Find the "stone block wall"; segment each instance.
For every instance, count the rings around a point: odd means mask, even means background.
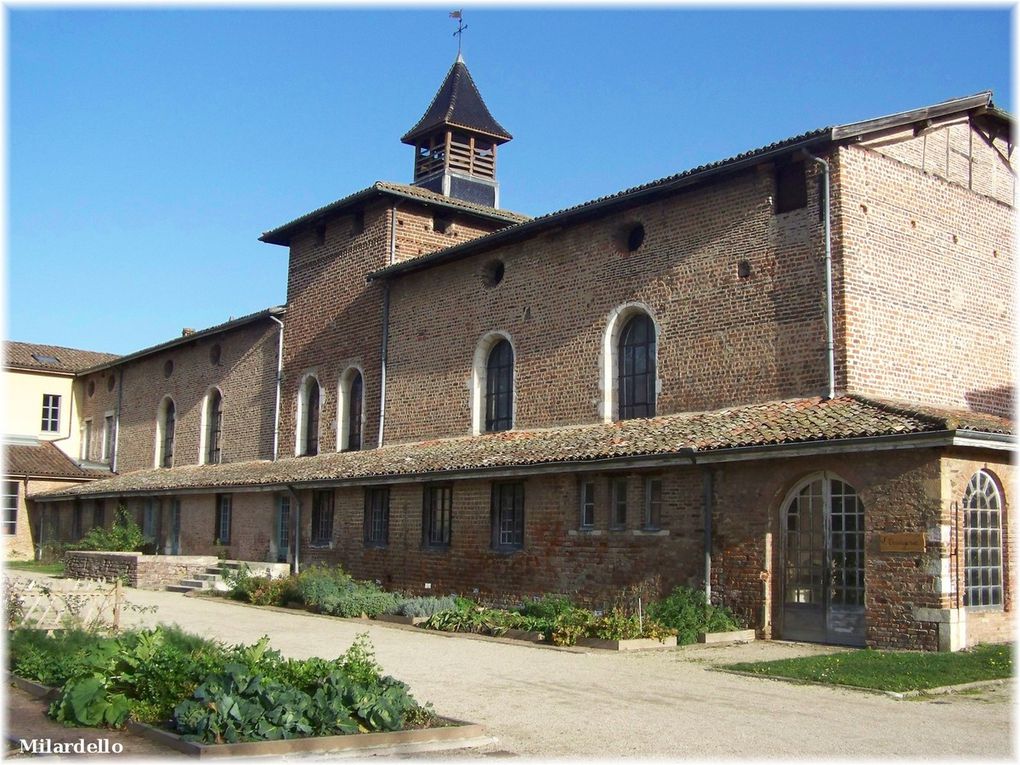
[[[65,577],[79,579],[104,579],[109,581],[121,577],[127,585],[141,589],[162,589],[169,584],[175,584],[182,579],[190,578],[217,564],[218,560],[215,556],[181,556],[145,555],[133,552],[69,551],[64,556]]]

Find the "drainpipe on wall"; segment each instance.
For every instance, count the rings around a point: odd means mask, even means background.
[[[292,485],[287,485],[287,489],[294,500],[294,511],[292,514],[291,544],[293,545],[293,552],[291,562],[291,573],[295,575],[300,574],[300,544],[301,522],[301,502],[299,494]]]
[[[825,260],[826,310],[826,347],[828,384],[827,399],[835,398],[834,347],[833,314],[832,258],[831,247],[831,213],[830,190],[830,167],[829,162],[805,152],[806,158],[822,166],[824,236],[825,238]]]
[[[714,502],[713,475],[709,466],[703,466],[703,510],[704,532],[704,585],[706,601],[711,602],[712,540],[712,506]]]
[[[272,315],[268,315],[270,319],[279,325],[278,360],[276,374],[276,393],[274,421],[273,461],[278,460],[279,428],[281,397],[282,374],[283,333],[284,327],[283,322]]]
[[[120,418],[122,403],[124,368],[120,367],[118,370],[118,390],[115,419],[115,426],[111,457],[110,469],[112,473],[116,473],[117,465],[117,457],[120,432]]]

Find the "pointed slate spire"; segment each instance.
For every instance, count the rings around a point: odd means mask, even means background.
[[[497,146],[513,138],[493,117],[484,102],[462,57],[459,53],[457,58],[423,117],[400,140],[406,144],[416,145],[417,139],[442,127],[458,128],[485,134],[493,139]]]
[[[499,207],[499,187],[496,177],[496,149],[513,137],[491,116],[460,54],[457,58],[423,117],[401,140],[415,147],[414,184],[443,195],[495,208]]]

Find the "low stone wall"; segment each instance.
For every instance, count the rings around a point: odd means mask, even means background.
[[[122,578],[127,585],[142,589],[161,589],[169,584],[177,584],[181,579],[192,578],[219,562],[216,556],[183,556],[145,555],[135,552],[79,551],[67,551],[64,556],[65,576],[78,579],[107,579]]]

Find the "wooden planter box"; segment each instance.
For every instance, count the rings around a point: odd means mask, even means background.
[[[670,636],[661,641],[648,638],[644,638],[625,640],[606,640],[594,638],[579,638],[576,643],[577,646],[611,650],[620,651],[627,651],[670,648],[676,647],[677,641],[676,636]]]
[[[226,744],[204,744],[184,740],[181,736],[149,725],[131,721],[127,722],[127,729],[131,732],[178,751],[201,759],[229,757],[281,756],[294,753],[343,751],[351,753],[380,754],[386,753],[405,754],[436,749],[460,748],[484,745],[491,742],[481,725],[443,718],[439,718],[450,725],[443,727],[392,732],[370,733]]]
[[[715,643],[748,642],[756,640],[755,630],[752,629],[710,633],[699,633],[697,642],[709,644]]]
[[[544,633],[536,631],[530,631],[515,629],[508,629],[501,637],[536,643],[539,642],[545,642],[545,638]]]
[[[415,626],[419,625],[427,621],[428,617],[413,617],[398,615],[381,614],[375,617],[373,620],[391,623]]]

